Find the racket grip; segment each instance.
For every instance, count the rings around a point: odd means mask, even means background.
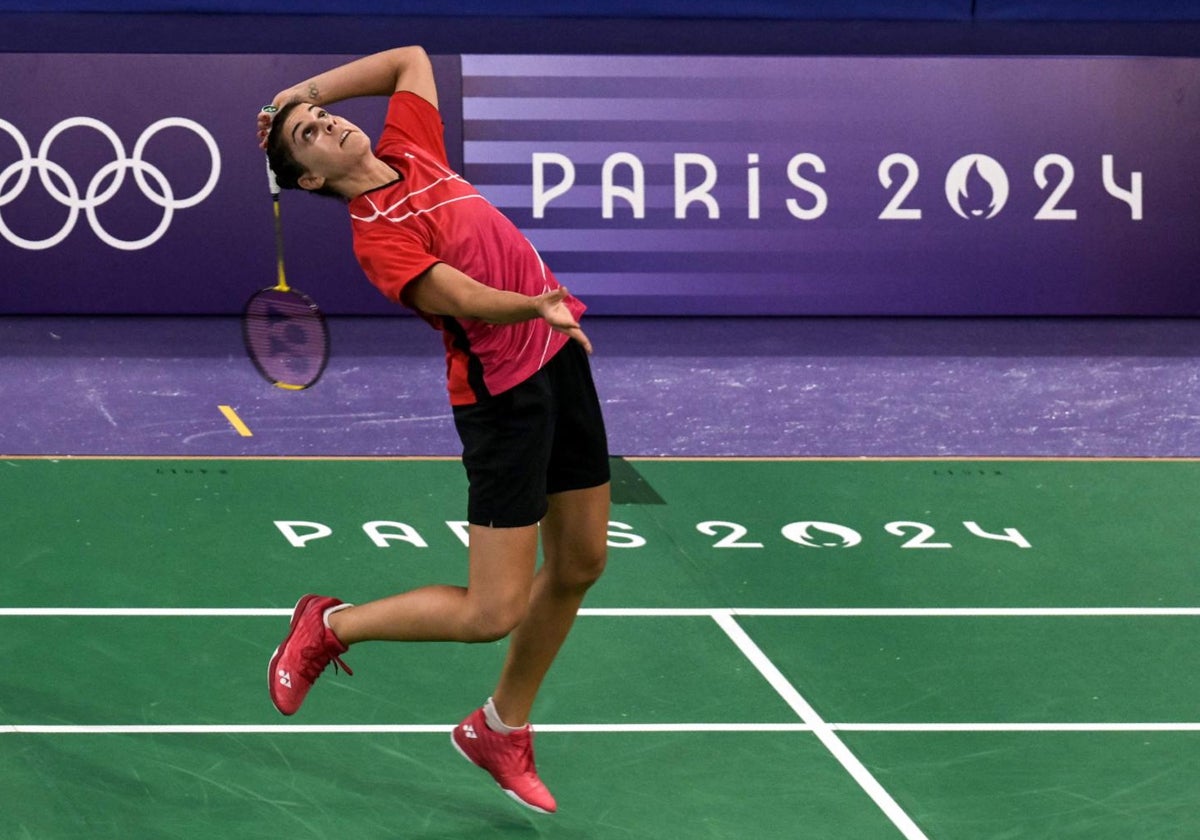
[[[269,158],[266,158],[266,168],[270,191],[273,196],[277,198],[280,194],[281,190],[278,184],[274,173],[270,165]]]
[[[273,196],[278,197],[281,191],[278,185],[275,174],[270,165],[269,156],[266,159],[266,167],[270,191]],[[279,110],[274,104],[269,104],[264,106],[260,110],[261,113],[274,114]]]

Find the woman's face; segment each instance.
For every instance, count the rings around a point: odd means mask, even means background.
[[[300,185],[306,189],[316,189],[328,180],[337,180],[358,167],[372,154],[371,141],[357,126],[345,119],[334,116],[319,105],[297,106],[289,115],[283,130],[296,161],[305,168],[307,174],[300,179]],[[310,186],[305,179],[319,179],[321,183]]]

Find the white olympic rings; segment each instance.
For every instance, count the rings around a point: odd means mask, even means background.
[[[60,121],[45,136],[35,157],[24,136],[12,123],[0,118],[0,130],[14,139],[20,152],[20,158],[0,171],[0,209],[14,201],[23,191],[33,171],[37,170],[42,186],[51,197],[68,209],[67,220],[54,235],[38,240],[26,239],[13,232],[0,214],[0,235],[11,244],[27,250],[44,250],[58,245],[72,232],[82,209],[95,235],[111,247],[123,250],[139,250],[154,244],[165,234],[176,210],[192,207],[204,200],[214,189],[220,175],[220,153],[215,139],[201,124],[187,118],[171,117],[158,120],[146,128],[137,140],[131,156],[127,156],[120,138],[107,124],[91,117],[73,117]],[[210,173],[206,182],[193,196],[177,199],[164,173],[158,168],[141,159],[148,141],[160,131],[170,127],[186,128],[198,135],[207,148],[211,160]],[[164,211],[160,222],[150,234],[140,239],[126,240],[113,236],[102,226],[96,210],[113,197],[122,186],[127,170],[132,170],[136,182],[145,197]],[[99,132],[112,146],[116,159],[101,167],[91,179],[82,198],[78,186],[69,173],[49,156],[51,145],[62,132],[75,127],[91,128]],[[101,193],[101,186],[114,174],[106,188]],[[15,175],[17,180],[10,189],[5,190]]]

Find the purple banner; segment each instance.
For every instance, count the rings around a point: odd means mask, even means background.
[[[462,56],[435,58],[452,162],[524,230],[557,274],[599,314],[1196,315],[1200,310],[1200,163],[1200,60],[1165,58],[831,58]],[[254,145],[252,118],[266,96],[350,56],[3,54],[0,63],[6,91],[0,103],[0,313],[236,313],[251,290],[274,283],[271,211],[262,155]],[[281,201],[289,280],[334,314],[395,312],[363,278],[351,253],[348,218],[336,201],[287,192]],[[383,119],[384,101],[343,102],[337,109],[375,136]]]
[[[846,58],[463,56],[464,157],[467,177],[521,226],[562,280],[600,312],[661,314],[1195,315],[1200,312],[1200,157],[1200,60],[1147,58]]]
[[[275,283],[273,226],[264,155],[255,145],[254,114],[280,89],[354,56],[3,54],[0,59],[4,91],[0,104],[0,313],[230,314],[238,312],[252,291]],[[281,201],[288,280],[333,313],[395,312],[365,279],[352,254],[347,213],[335,200],[285,192]],[[459,60],[455,57],[434,57],[452,159],[461,147]],[[342,103],[336,110],[377,138],[387,103],[379,98]]]

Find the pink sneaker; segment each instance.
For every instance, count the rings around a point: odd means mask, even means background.
[[[534,763],[532,727],[528,726],[510,735],[500,734],[488,728],[482,707],[471,714],[452,731],[452,744],[465,758],[488,772],[504,791],[516,801],[535,811],[548,814],[556,811],[556,801],[538,777]]]
[[[298,711],[312,685],[331,661],[351,676],[353,672],[337,657],[348,650],[324,623],[323,616],[326,609],[344,603],[334,598],[309,594],[302,597],[296,605],[292,616],[289,634],[273,654],[269,666],[269,689],[272,702],[283,715],[291,715]]]

